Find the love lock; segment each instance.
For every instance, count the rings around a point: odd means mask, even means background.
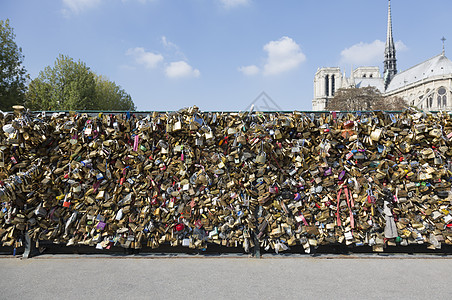
[[[5,136],[0,142],[0,194],[2,198],[0,240],[3,245],[14,244],[25,228],[34,234],[34,238],[72,245],[83,244],[105,249],[115,246],[140,248],[143,243],[154,249],[163,244],[203,249],[210,243],[233,247],[241,246],[248,252],[254,247],[280,252],[299,244],[309,251],[321,244],[340,243],[351,246],[372,245],[375,251],[383,251],[385,245],[405,245],[425,243],[436,249],[452,242],[451,225],[450,179],[452,151],[448,145],[452,131],[451,121],[447,114],[426,115],[409,111],[401,114],[388,114],[384,112],[362,113],[285,114],[244,112],[238,113],[206,113],[192,107],[169,113],[92,115],[73,113],[41,114],[31,117],[23,110],[12,118],[0,120]],[[381,233],[388,228],[395,237],[387,239]],[[385,187],[392,194],[383,199]],[[45,198],[49,191],[56,191],[54,196]],[[59,230],[60,219],[66,230]],[[343,190],[338,199],[333,197]]]

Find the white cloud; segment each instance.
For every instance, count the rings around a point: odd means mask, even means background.
[[[153,53],[151,52],[147,52],[141,47],[137,47],[135,48],[131,48],[127,50],[126,55],[133,57],[138,64],[143,64],[145,67],[150,69],[159,66],[157,65],[165,59],[162,55]]]
[[[197,69],[195,69],[186,62],[184,61],[176,61],[178,62],[173,62],[168,65],[165,69],[165,73],[167,77],[172,79],[179,78],[183,78],[194,77],[196,78],[200,76],[200,71]]]
[[[302,52],[300,46],[292,39],[286,36],[285,36],[280,39],[276,41],[271,41],[264,46],[264,50],[267,52],[267,57],[266,62],[264,66],[264,75],[274,75],[282,73],[291,70],[295,68],[299,65],[306,60],[306,56]]]
[[[167,36],[162,36],[161,39],[162,43],[166,48],[173,49],[178,49],[178,46],[175,44],[169,41],[166,37]]]
[[[249,5],[251,2],[251,0],[220,0],[221,4],[227,9],[236,8],[234,7]]]
[[[62,0],[63,4],[65,8],[63,11],[64,14],[68,14],[71,12],[77,14],[84,10],[92,8],[97,6],[103,1],[101,0]]]
[[[244,74],[244,75],[251,76],[258,74],[260,71],[259,67],[258,67],[255,65],[251,65],[247,66],[243,66],[238,68],[238,70]]]
[[[65,16],[69,16],[72,14],[77,14],[85,10],[93,8],[98,6],[103,2],[107,2],[103,0],[62,0],[62,1],[64,8],[63,7],[62,12]],[[158,0],[121,0],[123,3],[135,1],[144,4],[154,2]]]
[[[408,50],[408,48],[402,41],[398,41],[396,42],[395,43],[396,51],[403,51]]]
[[[384,58],[385,42],[378,40],[376,40],[371,43],[367,43],[361,42],[343,50],[341,53],[341,58],[340,62],[343,64],[361,65],[367,65],[380,64]],[[402,51],[407,50],[407,46],[401,41],[397,41],[395,44],[397,51]]]
[[[187,59],[184,53],[180,50],[179,46],[172,42],[168,40],[166,36],[162,36],[161,38],[161,42],[167,51],[172,55],[176,57],[177,57],[177,59],[187,60]]]
[[[178,46],[167,39],[166,36],[161,36],[161,43],[166,50],[164,54],[160,54],[151,52],[147,52],[144,48],[140,47],[132,48],[128,49],[125,54],[133,58],[137,64],[145,67],[149,69],[157,69],[164,72],[167,78],[173,79],[180,78],[198,78],[201,74],[199,70],[194,68],[188,64],[184,54],[180,51]],[[167,64],[168,60],[173,62]],[[122,68],[126,70],[126,67]]]

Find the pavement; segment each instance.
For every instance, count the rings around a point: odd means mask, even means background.
[[[28,260],[10,256],[0,256],[0,299],[189,299],[380,299],[451,299],[452,256],[426,255],[321,255],[317,256],[295,255],[264,255],[261,259],[251,258],[245,255],[153,255],[41,255]]]

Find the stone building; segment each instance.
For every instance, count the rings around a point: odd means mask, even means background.
[[[384,68],[383,77],[380,73],[379,67],[359,67],[351,71],[349,78],[337,67],[319,68],[316,73],[314,79],[314,97],[312,101],[312,110],[319,111],[325,110],[329,100],[333,98],[335,93],[340,88],[361,87],[371,86],[375,87],[385,96],[390,97],[394,96],[403,98],[408,105],[412,105],[424,110],[452,110],[452,62],[445,56],[444,45],[442,53],[416,65],[398,74],[397,69],[396,51],[392,31],[392,21],[390,0],[388,0],[388,14],[387,33],[384,57]]]

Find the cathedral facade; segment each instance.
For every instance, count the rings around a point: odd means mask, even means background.
[[[442,53],[416,65],[402,72],[398,73],[397,68],[396,52],[392,30],[392,21],[390,0],[389,0],[388,9],[388,16],[387,33],[384,57],[384,71],[382,76],[379,67],[359,67],[351,71],[349,78],[337,67],[319,68],[316,73],[314,79],[314,97],[312,101],[312,109],[315,111],[322,111],[326,109],[329,100],[333,98],[337,90],[341,88],[362,87],[372,86],[376,88],[381,92],[383,96],[392,97],[400,97],[408,104],[427,111],[452,110],[452,62],[445,55],[444,46]]]

